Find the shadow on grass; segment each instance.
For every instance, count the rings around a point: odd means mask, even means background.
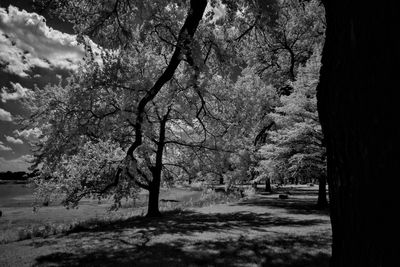
[[[74,228],[65,234],[79,233],[102,232],[114,232],[123,231],[127,229],[136,229],[141,228],[146,229],[147,233],[155,235],[166,234],[190,234],[194,232],[211,231],[217,232],[220,231],[227,231],[245,228],[249,230],[266,231],[267,227],[276,226],[298,227],[311,226],[327,222],[325,220],[317,219],[304,219],[298,220],[286,217],[272,216],[268,213],[264,213],[260,214],[248,212],[220,213],[208,214],[179,210],[163,212],[163,216],[159,218],[149,218],[140,216],[136,216],[129,219],[125,219],[111,222],[91,222]]]
[[[242,237],[235,240],[228,240],[208,242],[198,242],[188,245],[186,240],[180,240],[167,243],[156,243],[148,245],[141,244],[132,246],[131,248],[119,249],[110,248],[91,251],[81,251],[81,253],[61,253],[57,252],[46,256],[39,257],[35,266],[137,266],[240,266],[252,264],[257,266],[280,267],[292,267],[296,266],[321,267],[328,266],[329,258],[329,254],[322,252],[310,253],[310,249],[320,244],[321,240],[313,237],[307,237],[307,239],[297,239],[286,237],[282,239],[269,240],[265,239],[249,239]]]
[[[289,197],[289,199],[279,199],[277,195],[276,198],[271,197],[253,200],[249,200],[243,201],[237,204],[243,206],[264,206],[272,208],[280,208],[287,209],[288,213],[297,214],[312,214],[329,215],[329,209],[327,208],[322,209],[318,208],[315,200],[303,199],[294,199]]]
[[[320,209],[317,204],[318,191],[314,190],[290,188],[284,189],[275,189],[273,193],[258,192],[259,195],[264,196],[259,198],[242,201],[237,204],[243,206],[263,206],[273,208],[281,208],[286,209],[288,213],[297,214],[312,214],[329,215],[329,209],[328,207]],[[289,199],[279,199],[279,194],[287,194]]]
[[[62,253],[58,252],[36,258],[36,266],[173,266],[238,266],[250,263],[259,266],[328,266],[330,236],[318,234],[305,236],[298,236],[291,234],[283,233],[275,234],[273,227],[299,227],[314,226],[327,221],[319,220],[298,220],[282,217],[273,217],[268,213],[259,214],[243,212],[220,214],[205,214],[188,211],[172,211],[157,219],[137,217],[107,225],[90,225],[75,229],[69,234],[70,241],[73,246],[70,253]],[[204,232],[221,233],[227,234],[206,239],[190,238],[196,234],[201,236]],[[163,239],[163,234],[179,236],[173,239]],[[243,236],[243,229],[256,234]],[[89,248],[85,245],[95,243],[99,244]]]

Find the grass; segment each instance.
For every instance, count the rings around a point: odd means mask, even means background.
[[[4,229],[0,235],[0,244],[6,244],[12,242],[36,238],[45,238],[54,235],[65,233],[76,227],[83,222],[74,221],[70,223],[54,223],[50,222],[41,224],[26,225],[25,227],[19,227],[15,228],[9,227],[8,229]]]
[[[75,220],[71,222],[65,223],[59,223],[49,222],[41,224],[27,225],[25,227],[11,228],[7,229],[1,233],[0,238],[0,244],[6,244],[12,242],[24,240],[28,239],[41,238],[46,238],[55,235],[59,235],[67,233],[80,228],[87,228],[87,225],[94,225],[98,226],[111,224],[116,221],[125,219],[130,217],[130,215],[122,216],[118,216],[114,215],[112,216],[97,217],[79,221]]]
[[[0,244],[5,244],[11,242],[35,238],[45,238],[54,235],[67,233],[75,229],[93,227],[93,225],[108,225],[120,220],[136,216],[144,216],[146,213],[146,203],[145,196],[134,202],[128,202],[123,205],[121,209],[115,212],[108,212],[105,206],[96,206],[94,201],[85,204],[81,207],[82,211],[76,210],[67,210],[63,207],[52,206],[48,208],[44,207],[38,210],[38,218],[35,220],[29,218],[35,218],[36,214],[34,214],[27,208],[20,214],[15,215],[6,222],[0,223]],[[163,192],[163,197],[160,202],[160,211],[163,213],[173,210],[182,210],[195,207],[202,207],[224,203],[231,203],[239,200],[241,196],[237,193],[226,194],[212,190],[200,191],[195,190],[196,194],[192,194],[187,190],[176,190],[171,193]],[[74,218],[65,222],[61,222],[59,218],[71,216]],[[8,208],[15,213],[23,209],[19,207]],[[30,192],[13,186],[17,192]],[[93,213],[94,210],[99,210],[99,213]]]
[[[53,221],[47,222],[45,216],[40,217],[37,221],[26,220],[28,216],[36,216],[23,213],[21,218],[16,218],[15,222],[11,219],[7,223],[0,224],[2,230],[0,236],[0,244],[5,244],[11,242],[35,238],[45,238],[53,235],[64,234],[79,229],[88,229],[94,226],[102,226],[109,225],[115,222],[127,219],[133,216],[144,216],[146,213],[146,198],[142,198],[133,202],[126,202],[118,212],[107,212],[103,204],[102,208],[104,213],[87,214],[89,210],[100,208],[92,203],[88,206],[84,206],[82,212],[75,210],[77,214],[83,213],[87,216],[73,216],[72,220],[65,222]],[[160,210],[163,214],[172,211],[181,211],[192,208],[197,208],[206,207],[219,204],[227,204],[236,202],[245,199],[252,199],[256,194],[256,190],[251,187],[246,187],[243,191],[244,199],[239,192],[235,191],[229,193],[219,192],[211,189],[201,190],[195,190],[196,194],[188,194],[189,190],[173,191],[172,193],[164,192],[159,205]],[[62,207],[50,207],[53,209],[49,215],[53,217],[68,216],[68,213],[73,211],[67,210]],[[6,187],[8,190],[13,189],[20,193],[25,193],[29,192],[25,185],[22,189],[15,185]],[[175,200],[180,197],[183,200]]]
[[[249,189],[245,198],[238,202],[235,195],[211,191],[201,192],[197,195],[184,195],[185,202],[174,198],[174,194],[164,194],[160,203],[164,216],[156,219],[146,218],[139,208],[136,213],[125,214],[93,217],[93,219],[77,221],[65,228],[54,229],[57,225],[51,225],[46,228],[34,228],[32,233],[26,234],[32,239],[0,245],[0,265],[11,266],[164,266],[264,266],[281,267],[306,266],[317,267],[328,266],[330,254],[331,232],[329,217],[326,212],[316,209],[317,188],[305,187],[288,187],[277,189],[271,194]],[[282,200],[278,196],[281,192],[287,192],[290,198]]]

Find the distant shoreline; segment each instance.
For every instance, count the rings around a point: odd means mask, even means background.
[[[0,180],[0,185],[5,184],[28,184],[31,182],[28,180]]]

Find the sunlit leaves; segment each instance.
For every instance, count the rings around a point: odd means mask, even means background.
[[[259,171],[266,173],[271,177],[278,179],[287,178],[308,180],[306,179],[317,179],[326,173],[326,158],[323,137],[321,127],[319,123],[316,102],[316,88],[319,76],[320,60],[320,49],[317,45],[313,54],[304,67],[300,67],[296,81],[292,83],[294,89],[293,93],[288,96],[281,96],[282,106],[276,108],[275,112],[271,114],[278,128],[277,132],[272,132],[270,136],[271,141],[259,150],[259,154],[263,158],[259,165]],[[280,173],[282,177],[276,177],[276,173]]]
[[[39,186],[36,194],[37,199],[61,199],[66,206],[73,207],[77,205],[79,200],[84,197],[99,198],[104,198],[112,195],[117,204],[123,197],[133,197],[137,190],[137,186],[128,179],[122,175],[118,176],[118,169],[122,169],[123,161],[125,157],[125,153],[117,144],[109,140],[94,143],[90,141],[86,141],[82,147],[78,148],[76,153],[72,155],[63,155],[60,160],[56,163],[57,167],[50,170],[45,163],[40,176],[35,179],[35,183]],[[118,186],[108,188],[108,185],[118,178]]]

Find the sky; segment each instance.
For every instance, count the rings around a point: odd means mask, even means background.
[[[45,13],[40,15],[35,12],[32,0],[0,0],[0,7],[0,172],[9,171],[26,171],[29,164],[30,155],[29,142],[36,139],[41,132],[37,129],[22,129],[16,122],[16,117],[28,114],[19,101],[24,98],[30,97],[31,91],[35,86],[42,87],[49,83],[58,83],[60,79],[68,76],[70,71],[76,69],[84,54],[83,48],[78,45],[71,25]]]

